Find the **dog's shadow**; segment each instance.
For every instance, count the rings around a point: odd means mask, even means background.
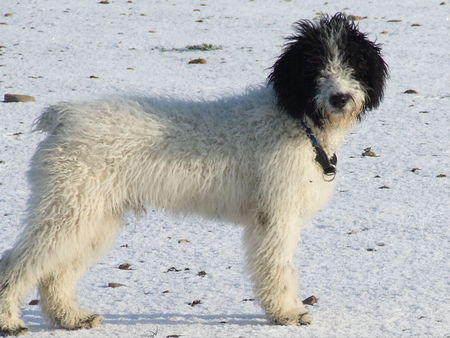
[[[253,326],[257,325],[260,326],[271,325],[266,319],[263,314],[219,314],[207,315],[195,314],[175,313],[153,314],[117,314],[110,313],[106,314],[101,314],[103,318],[103,324],[108,326],[123,325],[152,325],[156,326],[171,325],[225,325]],[[55,328],[46,321],[40,310],[24,310],[23,314],[23,318],[32,332],[55,330]]]
[[[177,313],[167,313],[165,314],[114,314],[103,314],[105,324],[120,325],[150,324],[153,325],[195,325],[199,324],[206,325],[222,325],[226,324],[246,326],[247,325],[269,325],[263,314],[233,314],[201,315]]]

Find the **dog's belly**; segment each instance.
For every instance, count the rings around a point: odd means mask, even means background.
[[[174,160],[165,162],[163,159],[150,157],[146,159],[145,172],[139,173],[141,183],[134,186],[138,188],[129,190],[129,200],[134,201],[142,201],[143,204],[175,213],[188,214],[195,214],[209,218],[220,219],[232,222],[241,223],[252,206],[251,186],[254,179],[250,177],[244,177],[238,163],[229,159],[221,161],[217,160],[213,161],[207,157],[197,161],[193,158],[185,160],[181,157],[173,156]],[[136,192],[139,196],[133,196]]]

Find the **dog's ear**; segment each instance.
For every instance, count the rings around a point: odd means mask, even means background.
[[[272,71],[268,78],[268,82],[273,86],[279,107],[293,117],[299,119],[306,115],[312,119],[316,125],[321,125],[323,117],[315,108],[314,98],[316,94],[316,86],[315,81],[320,71],[320,67],[323,62],[323,58],[325,54],[325,47],[320,39],[318,26],[312,22],[307,20],[301,20],[295,24],[296,34],[288,38],[288,42],[285,46],[283,52],[273,66]]]
[[[385,82],[388,77],[388,67],[381,54],[381,46],[378,44],[369,40],[366,34],[359,31],[358,26],[349,19],[346,19],[346,39],[344,48],[346,61],[351,65],[355,73],[355,77],[365,85],[367,93],[367,99],[365,105],[364,110],[370,110],[378,107],[384,95]]]
[[[365,106],[365,109],[370,110],[378,107],[384,95],[385,82],[388,76],[388,67],[381,55],[381,49],[379,45],[365,39],[364,44],[366,44],[366,52],[365,57],[367,66],[366,73],[367,93],[368,99]]]

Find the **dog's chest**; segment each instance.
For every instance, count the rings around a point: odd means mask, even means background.
[[[323,169],[315,160],[312,152],[311,156],[303,157],[296,176],[291,178],[290,182],[286,182],[286,189],[295,201],[294,203],[304,216],[308,218],[312,217],[321,209],[325,207],[333,193],[335,186],[335,182],[325,175]]]

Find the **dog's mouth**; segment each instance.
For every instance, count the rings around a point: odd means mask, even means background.
[[[358,118],[361,113],[361,110],[355,99],[352,95],[347,95],[342,98],[333,98],[333,96],[326,102],[324,112],[324,117],[328,120],[331,125],[341,128],[347,129],[353,127]]]

